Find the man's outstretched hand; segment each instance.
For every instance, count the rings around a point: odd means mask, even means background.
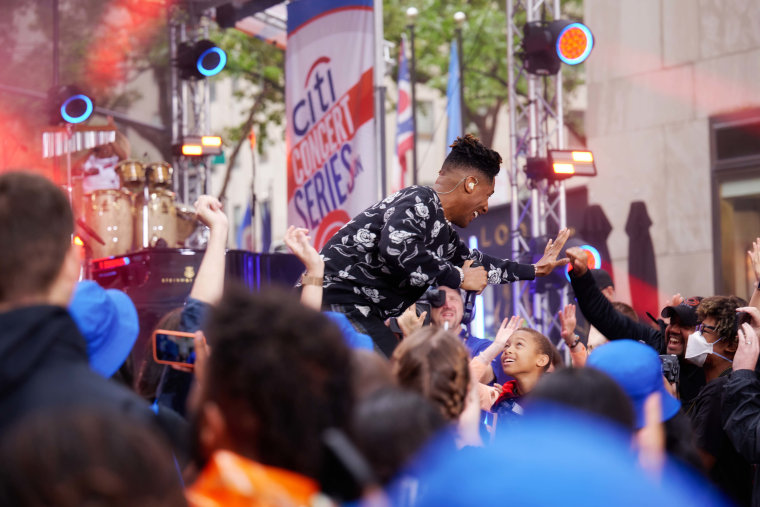
[[[568,264],[569,259],[562,259],[556,260],[565,243],[569,237],[570,233],[568,229],[562,229],[555,240],[549,240],[546,246],[543,257],[535,264],[536,273],[536,277],[549,275],[555,268]]]

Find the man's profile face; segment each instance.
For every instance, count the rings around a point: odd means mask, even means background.
[[[487,213],[488,209],[488,201],[490,197],[494,192],[495,182],[490,180],[481,173],[473,172],[469,178],[465,181],[458,215],[451,221],[460,227],[467,227],[474,220],[478,217]],[[471,183],[475,183],[471,190],[469,187]]]
[[[462,297],[459,291],[448,287],[443,286],[438,288],[446,293],[445,304],[439,308],[431,307],[431,321],[436,325],[442,327],[448,321],[448,328],[453,330],[458,328],[461,324],[463,313],[463,302]]]

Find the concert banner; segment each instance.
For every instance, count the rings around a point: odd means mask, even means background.
[[[374,62],[373,9],[371,0],[300,0],[288,4],[288,34],[286,56],[286,103],[287,125],[286,133],[288,176],[288,224],[310,229],[315,246],[319,251],[326,241],[355,215],[377,200],[373,98],[373,66]]]

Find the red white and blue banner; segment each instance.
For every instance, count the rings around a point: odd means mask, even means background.
[[[398,92],[397,113],[396,146],[396,157],[394,161],[391,179],[391,192],[395,192],[406,186],[407,160],[407,153],[413,149],[413,135],[414,129],[411,102],[411,88],[410,75],[405,50],[405,40],[402,36],[399,48]]]
[[[316,248],[320,249],[329,238],[355,215],[377,200],[373,98],[373,66],[374,62],[373,9],[372,0],[300,0],[288,4],[288,33],[286,57],[286,92],[288,175],[288,224],[309,228]]]

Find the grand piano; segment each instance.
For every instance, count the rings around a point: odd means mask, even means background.
[[[145,347],[149,344],[151,333],[161,317],[172,310],[183,305],[190,291],[205,251],[192,249],[157,248],[135,252],[125,255],[93,260],[90,264],[89,277],[107,289],[119,289],[128,294],[136,306],[140,323],[140,334],[133,350],[133,361],[140,363],[145,356]],[[226,280],[240,283],[254,291],[264,290],[268,287],[276,286],[292,288],[304,269],[304,265],[292,254],[279,254],[257,253],[240,250],[228,250],[226,256]]]

